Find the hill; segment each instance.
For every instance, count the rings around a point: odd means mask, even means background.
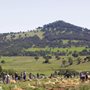
[[[81,51],[85,50],[89,52],[85,52],[86,54],[90,54],[89,49],[88,50],[86,49],[90,47],[90,30],[86,28],[84,28],[70,24],[71,23],[67,23],[63,21],[55,21],[55,22],[47,24],[41,27],[36,28],[36,30],[35,30],[24,32],[12,33],[14,32],[8,33],[6,33],[0,34],[0,55],[9,56],[26,55],[34,56],[37,55],[37,52],[33,51],[27,51],[32,49],[35,50],[33,49],[38,48],[41,50],[38,51],[39,55],[41,55],[45,54],[45,52],[50,54],[52,48],[62,48],[79,47],[83,47],[85,48]],[[40,49],[41,48],[45,49],[44,50]],[[47,52],[45,48],[49,49],[47,50]]]

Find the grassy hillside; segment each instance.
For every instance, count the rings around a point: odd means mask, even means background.
[[[40,31],[35,31],[37,30],[33,31],[22,32],[10,34],[9,33],[6,37],[7,40],[11,40],[12,36],[14,40],[16,39],[28,37],[32,37],[36,35],[41,39],[43,38],[43,36],[44,32],[39,30]]]
[[[13,69],[19,72],[24,71],[35,73],[39,72],[40,73],[49,74],[56,69],[59,69],[60,65],[60,61],[58,61],[56,60],[55,62],[54,57],[51,61],[50,59],[51,64],[43,64],[44,59],[41,57],[40,58],[37,62],[34,58],[35,57],[4,57],[1,59],[5,60],[5,64],[2,64],[3,69]]]
[[[25,71],[29,72],[27,73],[31,72],[36,74],[37,73],[42,73],[48,75],[49,75],[56,70],[61,69],[61,63],[63,59],[67,61],[68,59],[68,57],[64,57],[64,56],[60,58],[62,59],[58,60],[55,60],[57,59],[53,56],[51,60],[50,58],[50,64],[44,64],[43,62],[44,60],[41,56],[37,62],[34,58],[35,57],[27,57],[23,56],[25,57],[19,56],[17,57],[2,57],[0,60],[0,61],[3,60],[6,62],[3,64],[2,65],[3,69],[12,69],[20,73],[20,72]],[[74,64],[70,66],[69,66],[65,68],[73,69],[79,71],[90,71],[89,69],[90,65],[90,62],[84,63],[82,63],[78,65],[76,65],[76,60],[75,62],[76,58],[73,58],[74,62]],[[81,57],[82,59],[83,61],[83,57]]]
[[[0,55],[5,56],[21,56],[19,55],[24,56],[22,55],[27,56],[35,56],[37,54],[42,56],[41,53],[31,52],[29,51],[35,51],[37,48],[37,52],[39,50],[45,50],[49,51],[46,49],[55,48],[51,50],[54,52],[55,52],[59,50],[59,51],[63,51],[68,49],[70,52],[71,50],[72,49],[72,51],[77,50],[79,51],[84,50],[85,52],[80,53],[80,55],[89,55],[90,53],[90,51],[86,51],[84,49],[83,47],[85,47],[89,48],[90,46],[90,30],[88,29],[73,25],[69,23],[67,23],[63,21],[57,21],[55,22],[44,25],[41,27],[39,27],[32,31],[22,32],[15,33],[11,32],[12,33],[6,33],[0,34]],[[74,48],[70,48],[70,47],[74,47]],[[24,51],[28,51],[28,55],[27,52]],[[43,52],[47,54],[49,53]],[[66,49],[63,49],[64,48]]]
[[[29,48],[24,50],[27,51],[41,51],[39,50],[46,51],[50,51],[54,52],[61,51],[62,52],[63,51],[67,51],[68,49],[68,52],[71,51],[73,52],[74,51],[80,52],[81,51],[87,48],[85,47],[76,47],[64,48],[51,48],[48,47],[44,48]],[[90,50],[89,47],[88,50]]]

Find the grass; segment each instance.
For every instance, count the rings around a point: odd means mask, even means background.
[[[0,60],[0,61],[3,60],[6,62],[3,64],[2,63],[2,68],[5,69],[12,69],[20,73],[20,72],[25,71],[28,73],[32,72],[33,73],[35,74],[38,73],[49,75],[56,70],[60,69],[61,68],[60,65],[61,67],[62,58],[65,58],[63,59],[68,60],[67,57],[61,57],[61,59],[60,60],[56,60],[54,56],[53,56],[51,60],[50,58],[50,64],[44,64],[43,62],[44,60],[41,56],[37,62],[34,58],[35,57],[31,57],[27,56],[29,57],[23,56],[19,56],[15,57],[2,57]],[[73,69],[79,71],[90,71],[89,68],[90,70],[90,62],[79,64],[81,65],[76,65],[75,57],[74,59],[73,57],[74,63],[74,64],[70,66],[69,66],[65,68]],[[81,58],[83,58],[82,56]]]
[[[71,66],[67,67],[70,69],[72,69],[80,71],[90,71],[90,62],[86,62],[88,63],[84,63],[79,65],[75,65],[75,64]]]
[[[35,73],[39,72],[37,73],[43,73],[48,75],[49,74],[55,70],[55,69],[59,69],[60,67],[60,63],[59,62],[61,61],[56,60],[55,62],[54,58],[50,60],[51,64],[43,64],[44,59],[41,57],[40,58],[37,62],[34,58],[35,57],[21,57],[17,56],[19,57],[2,57],[3,60],[5,60],[5,64],[2,64],[3,69],[12,69],[19,72],[24,71],[24,70],[28,72],[29,73],[30,72]]]
[[[68,42],[69,41],[71,40],[63,40],[62,39],[63,43],[63,44],[67,44]],[[73,42],[79,42],[79,40],[72,40],[70,41]]]
[[[63,51],[67,52],[68,49],[68,53],[70,51],[74,52],[72,51],[75,51],[79,52],[87,48],[83,47],[76,47],[64,48],[51,48],[47,47],[45,48],[29,48],[24,50],[27,51],[41,51],[39,50],[48,51],[55,52],[59,51]]]
[[[69,40],[63,40],[63,44],[67,44]]]
[[[27,73],[28,74],[31,72],[34,74],[38,73],[43,74],[49,75],[56,70],[60,69],[60,65],[63,57],[66,61],[68,57],[66,56],[61,57],[61,58],[60,60],[56,60],[54,56],[53,55],[51,60],[50,58],[50,64],[44,64],[42,63],[44,60],[41,56],[37,62],[34,58],[34,57],[27,56],[29,57],[23,56],[18,56],[16,57],[2,57],[1,56],[0,61],[3,60],[6,62],[3,64],[2,63],[2,68],[5,69],[11,69],[15,70],[19,73],[25,70]],[[14,88],[16,86],[24,89],[25,90],[47,90],[42,86],[43,87],[39,86],[37,86],[39,87],[35,89],[31,89],[28,85],[29,82],[31,85],[35,84],[36,81],[34,80],[35,81],[30,81],[22,82],[20,81],[14,84],[0,84],[0,87],[4,88],[2,89],[5,90],[13,90],[10,88]],[[74,65],[72,65],[68,67],[65,68],[73,69],[79,71],[88,71],[90,68],[90,62],[86,63],[85,63],[78,65],[75,64],[75,59],[77,58],[73,58],[74,62]],[[90,90],[90,85],[81,85],[75,89],[65,89],[68,90]],[[85,57],[81,57],[82,59]],[[47,81],[46,79],[45,81]],[[44,82],[43,80],[42,82]],[[55,85],[54,87],[56,87]]]

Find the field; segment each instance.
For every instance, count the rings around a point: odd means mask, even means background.
[[[25,57],[20,56],[16,57],[2,57],[1,59],[6,61],[4,62],[6,63],[2,64],[3,69],[12,69],[18,72],[25,71],[35,73],[39,72],[40,73],[49,74],[53,71],[60,68],[60,61],[56,60],[55,62],[54,58],[50,60],[51,64],[43,64],[44,59],[43,59],[41,56],[37,62],[34,58],[35,57]]]
[[[48,64],[43,63],[44,59],[43,57],[40,57],[37,61],[33,58],[35,57],[31,57],[27,56],[29,57],[23,56],[19,56],[15,57],[2,57],[1,56],[0,61],[3,60],[6,62],[1,64],[3,69],[12,69],[18,72],[27,71],[25,72],[30,73],[31,72],[35,74],[38,73],[49,75],[56,70],[62,69],[60,68],[61,64],[63,57],[66,61],[68,57],[62,56],[60,60],[55,60],[57,59],[53,56],[51,60],[50,58],[50,63]],[[90,71],[89,68],[90,70],[90,62],[82,63],[78,65],[76,65],[76,60],[75,59],[77,58],[73,58],[74,64],[70,66],[69,66],[65,68],[73,69],[79,71]],[[85,57],[81,57],[82,59]]]
[[[39,50],[45,51],[49,51],[53,52],[62,51],[60,52],[65,51],[65,52],[69,51],[67,52],[72,51],[72,52],[75,51],[79,52],[87,48],[83,47],[75,47],[73,46],[69,48],[47,48],[49,47],[43,48],[29,48],[24,50],[27,51],[41,51]],[[87,49],[90,50],[90,48]]]
[[[45,74],[47,76],[51,76],[49,75],[55,71],[59,70],[59,69],[72,69],[80,72],[81,71],[90,71],[90,62],[82,63],[78,65],[76,63],[76,59],[78,58],[73,58],[72,56],[73,61],[73,65],[67,66],[69,67],[64,67],[62,68],[61,65],[63,59],[67,61],[69,56],[60,56],[60,60],[56,60],[55,56],[51,56],[53,57],[49,60],[51,62],[49,63],[43,63],[44,59],[45,60],[43,57],[39,57],[38,61],[37,59],[36,61],[35,57],[27,56],[14,56],[10,57],[12,56],[5,57],[1,56],[0,58],[0,62],[3,61],[5,62],[3,63],[1,63],[2,68],[6,70],[16,71],[20,74],[21,72],[25,71],[27,72],[27,76],[30,72],[34,74],[40,73],[38,74]],[[36,79],[28,81],[29,80],[25,81],[19,81],[15,83],[5,84],[0,83],[0,88],[1,88],[0,90],[90,90],[90,81],[89,81],[82,83],[79,79],[79,77],[71,78],[72,79],[67,79],[63,78],[63,79],[59,76],[56,77],[58,78],[54,78],[48,79],[50,78],[42,79]],[[79,51],[85,48],[83,47],[81,48],[76,49]],[[81,60],[84,60],[82,59],[86,56],[80,56]],[[58,49],[59,48],[54,48],[56,49],[52,49],[56,52]],[[69,49],[71,50],[75,50],[74,46],[73,49]]]

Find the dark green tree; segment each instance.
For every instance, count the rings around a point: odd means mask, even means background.
[[[34,57],[37,62],[39,58],[39,57],[40,56],[36,56]]]
[[[57,55],[55,56],[56,60],[60,60],[60,59],[59,55]]]
[[[81,63],[81,58],[79,56],[77,59],[77,65]]]
[[[72,65],[73,64],[73,60],[70,56],[68,59],[68,65]]]
[[[66,65],[66,60],[62,60],[62,62],[61,67],[65,67]]]
[[[2,66],[0,64],[0,72],[2,72]]]
[[[42,57],[46,60],[42,63],[50,63],[49,60],[50,59],[52,58],[50,57],[46,55],[47,56]]]

